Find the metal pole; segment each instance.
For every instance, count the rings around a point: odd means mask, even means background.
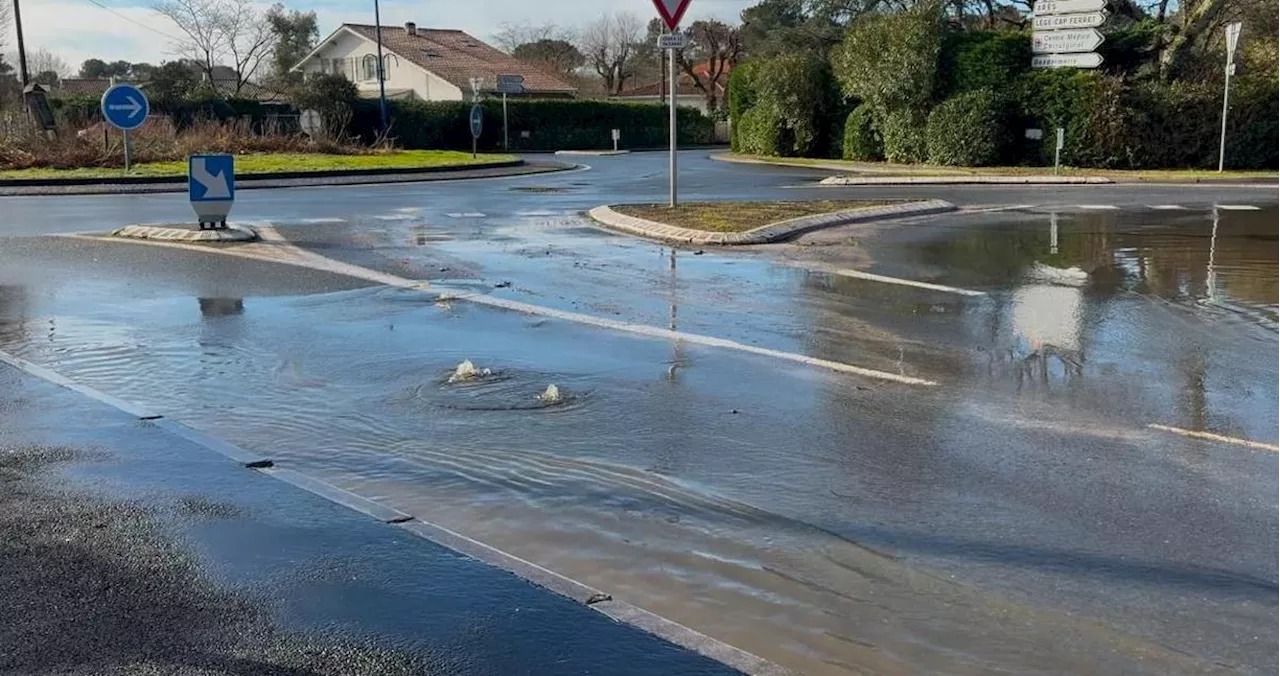
[[[503,91],[502,96],[503,122],[503,138],[504,150],[509,150],[508,122],[507,119],[507,92]]]
[[[1220,153],[1218,167],[1218,172],[1224,172],[1225,156],[1225,145],[1229,104],[1229,92],[1230,82],[1233,66],[1230,53],[1228,55],[1228,61],[1225,72],[1224,90],[1220,142]]]
[[[122,130],[123,138],[124,162],[126,174],[131,168],[131,152],[130,135],[128,130]]]
[[[379,84],[380,111],[382,128],[384,136],[389,133],[389,126],[387,105],[385,89],[385,82],[382,41],[379,4],[378,0],[374,0],[375,12],[375,34],[377,46],[377,56],[378,60],[377,73]]]
[[[13,0],[13,15],[16,31],[16,39],[17,45],[21,84],[25,93],[25,88],[29,83],[29,75],[24,42],[24,38],[19,0]]]
[[[674,209],[678,204],[677,188],[677,103],[676,68],[675,49],[669,49],[669,80],[670,84],[669,105],[670,154],[669,161],[670,182],[669,199],[669,206]]]

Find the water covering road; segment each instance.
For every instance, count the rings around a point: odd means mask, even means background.
[[[184,251],[36,235],[108,227],[174,215],[173,196],[0,201],[12,228],[0,244],[0,346],[74,378],[576,578],[758,654],[809,673],[1268,672],[1275,670],[1276,454],[1260,448],[1184,437],[1151,424],[1274,445],[1277,438],[1275,193],[1231,188],[1114,187],[1044,191],[925,190],[971,209],[945,218],[828,231],[753,252],[681,251],[596,231],[576,211],[593,204],[661,195],[660,156],[603,161],[591,171],[506,181],[247,193],[236,214],[272,225],[293,243],[332,258],[431,282],[434,290],[481,292],[546,307],[719,338],[937,381],[937,387],[908,386],[675,340],[653,340],[572,322],[506,312],[410,290],[371,286],[325,272]],[[721,197],[812,195],[812,172],[723,165],[689,159],[689,193]],[[876,283],[833,272],[853,268],[941,284],[979,296]],[[449,374],[465,358],[494,374],[451,384]],[[552,405],[535,396],[553,382],[565,397]],[[1182,194],[1181,210],[1157,210]]]

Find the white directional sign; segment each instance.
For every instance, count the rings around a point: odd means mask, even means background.
[[[1106,0],[1039,0],[1034,7],[1034,15],[1038,17],[1046,15],[1091,12],[1103,10],[1106,5]]]
[[[682,33],[668,33],[664,34],[660,34],[658,38],[658,45],[659,49],[682,49],[688,44],[688,39],[686,35]]]
[[[1072,14],[1056,14],[1033,17],[1033,29],[1037,31],[1079,28],[1095,28],[1101,26],[1106,20],[1106,14],[1102,11]]]
[[[193,155],[188,158],[189,200],[198,217],[201,227],[226,227],[226,219],[235,198],[234,156],[225,154],[212,154],[210,155]]]
[[[1032,33],[1032,52],[1036,54],[1054,53],[1091,52],[1104,42],[1104,36],[1096,29],[1069,29],[1054,31]]]
[[[1102,64],[1104,58],[1099,54],[1091,52],[1087,53],[1074,53],[1038,55],[1032,57],[1032,68],[1060,68],[1064,67],[1085,68],[1096,68]]]

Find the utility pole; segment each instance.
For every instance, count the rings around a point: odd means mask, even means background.
[[[1225,149],[1227,122],[1229,107],[1229,96],[1230,80],[1235,71],[1234,56],[1242,26],[1242,22],[1233,22],[1226,27],[1226,51],[1227,49],[1224,85],[1224,95],[1220,141],[1220,154],[1218,166],[1218,172],[1224,172],[1225,156]]]
[[[384,137],[389,134],[389,126],[385,87],[384,61],[382,39],[379,4],[378,0],[374,0],[375,16],[375,34],[377,46],[377,57],[378,61],[377,72],[379,87],[380,113],[382,129]]]
[[[18,52],[21,86],[25,89],[29,82],[29,74],[25,51],[24,40],[19,0],[13,0],[13,14],[16,31],[17,46]]]

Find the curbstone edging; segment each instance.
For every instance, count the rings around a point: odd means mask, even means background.
[[[259,239],[259,235],[253,228],[246,226],[230,225],[223,229],[196,229],[180,227],[131,225],[112,231],[111,236],[124,238],[208,243],[231,242],[251,242]]]
[[[974,175],[952,176],[876,176],[870,177],[841,175],[825,178],[818,183],[822,186],[901,185],[1082,185],[1111,184],[1111,179],[1099,176],[1056,176],[1052,175],[1026,176],[992,176]]]
[[[742,232],[715,232],[690,229],[621,214],[607,205],[598,206],[587,212],[590,217],[607,228],[646,238],[681,244],[724,245],[750,245],[776,242],[813,230],[855,223],[956,211],[954,204],[941,200],[925,200],[805,216],[773,223]]]

